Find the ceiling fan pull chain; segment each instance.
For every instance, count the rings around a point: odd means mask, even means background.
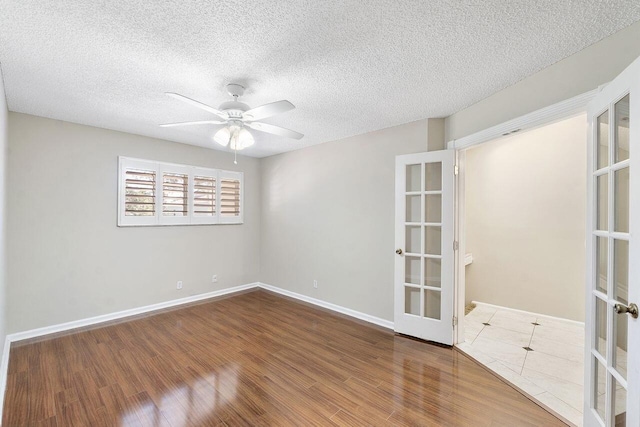
[[[237,164],[237,138],[235,144],[232,144],[233,136],[234,136],[234,132],[230,132],[229,139],[229,144],[228,142],[229,147],[234,149],[234,164],[238,165]]]

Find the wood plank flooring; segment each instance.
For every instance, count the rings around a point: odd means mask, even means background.
[[[15,344],[11,348],[3,426],[331,426],[555,426],[563,423],[457,351],[432,345],[395,335],[391,332],[262,290],[258,290],[91,329]]]

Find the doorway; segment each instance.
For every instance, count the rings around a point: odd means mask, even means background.
[[[400,321],[395,326],[397,331],[446,344],[451,341],[464,351],[473,346],[465,342],[465,265],[467,260],[478,265],[481,256],[465,252],[465,171],[466,149],[502,135],[517,133],[520,128],[536,129],[555,120],[586,112],[588,122],[586,164],[586,214],[583,251],[585,262],[583,292],[577,299],[585,302],[583,360],[584,398],[583,417],[575,422],[589,427],[640,426],[640,312],[637,303],[640,299],[640,245],[634,237],[640,234],[640,192],[633,190],[640,187],[640,158],[632,154],[640,138],[640,57],[611,82],[597,89],[459,139],[447,142],[447,150],[420,154],[415,160],[396,158],[396,209],[395,318],[425,317],[423,321],[404,332]],[[407,250],[407,227],[419,226],[422,237],[422,227],[453,227],[453,241],[440,240],[441,258],[452,257],[455,262],[447,264],[456,272],[445,271],[442,261],[440,274],[432,276],[421,262],[419,274],[407,273],[408,264],[404,257]],[[436,192],[442,196],[443,204],[437,211],[441,214],[441,223],[425,222],[424,217],[434,205],[423,200],[433,191],[426,188],[426,165],[442,162],[442,188]],[[448,315],[427,319],[424,314],[429,312],[423,291],[432,290],[431,277],[439,277],[441,313],[447,307],[454,308],[450,324]],[[409,188],[407,167],[411,162],[420,164],[420,191]],[[420,237],[420,253],[411,252],[405,255],[434,259],[440,257],[424,247],[429,238]],[[416,223],[406,217],[413,195],[419,204],[420,222]],[[538,319],[568,322],[567,318],[535,312],[534,327],[543,326]],[[575,156],[546,157],[544,164],[559,159],[565,161],[551,171],[561,170],[571,164]],[[420,297],[415,306],[407,294],[402,288],[419,287]],[[550,404],[536,398],[529,385],[515,385],[542,405],[551,408]],[[554,277],[556,270],[562,268],[566,253],[556,257],[549,277]],[[444,215],[444,198],[455,199],[452,216]],[[507,368],[498,373],[510,381],[513,370]],[[544,294],[550,302],[560,288],[555,288]],[[457,175],[454,188],[443,184],[453,175]],[[555,246],[547,243],[541,251],[555,251]],[[476,357],[487,365],[496,359]],[[451,289],[450,298],[443,298],[446,289]],[[498,319],[496,310],[488,320],[493,321]],[[545,213],[544,209],[536,205],[532,209]],[[527,310],[507,309],[512,314]],[[551,229],[561,236],[564,229]],[[572,424],[569,418],[551,409]],[[445,168],[453,158],[456,164]],[[502,324],[516,323],[507,319]],[[493,223],[501,224],[498,216]]]
[[[587,159],[587,119],[585,113],[523,132],[519,132],[463,150],[459,153],[463,165],[464,211],[464,292],[465,298],[464,337],[458,336],[459,347],[571,424],[582,425],[584,384],[584,305],[586,219],[587,179],[585,174]]]

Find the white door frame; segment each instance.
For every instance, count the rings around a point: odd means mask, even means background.
[[[598,88],[540,109],[519,117],[504,122],[458,139],[450,140],[447,144],[447,149],[455,149],[457,150],[467,148],[521,131],[534,129],[534,128],[548,125],[561,120],[586,112],[587,106],[592,99],[607,85],[605,83]]]
[[[466,277],[465,263],[466,247],[465,206],[465,173],[466,149],[456,149],[455,155],[457,172],[455,176],[454,189],[454,238],[458,243],[458,249],[455,253],[454,260],[454,315],[458,320],[454,326],[454,345],[460,343],[464,342],[465,332],[465,323],[464,321],[466,301],[465,295]]]
[[[605,84],[596,89],[582,94],[480,131],[456,140],[452,140],[447,143],[447,148],[456,150],[458,173],[455,178],[455,188],[454,192],[455,204],[454,236],[458,243],[459,249],[456,254],[455,263],[454,293],[455,315],[459,320],[454,330],[454,345],[464,342],[465,292],[465,256],[466,252],[465,215],[465,153],[468,148],[522,131],[530,130],[564,120],[577,115],[586,113],[588,104],[602,89]]]

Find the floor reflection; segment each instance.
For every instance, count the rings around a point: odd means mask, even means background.
[[[395,335],[389,330],[372,326],[264,291],[255,291],[112,324],[14,345],[11,349],[3,425],[12,426],[52,425],[75,426],[171,426],[176,427],[214,425],[289,426],[312,425],[517,425],[524,416],[530,425],[550,426],[563,425],[557,419],[456,351]]]

